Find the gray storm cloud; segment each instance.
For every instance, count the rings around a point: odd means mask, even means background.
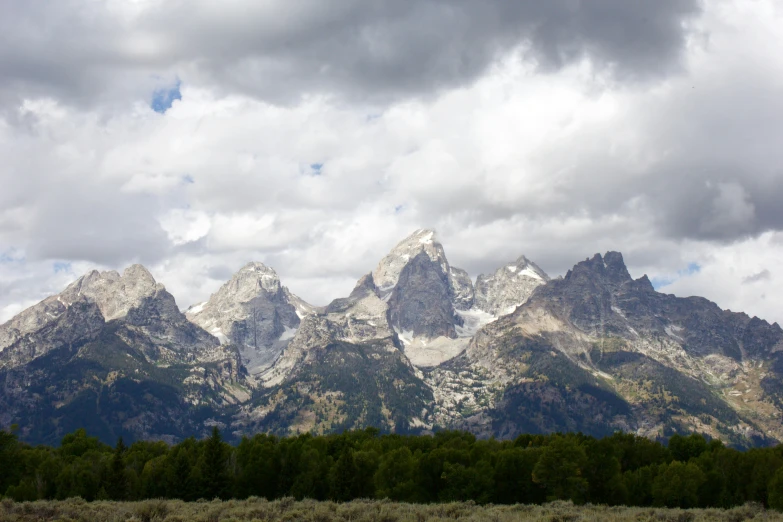
[[[782,13],[774,1],[686,0],[417,1],[409,0],[153,2],[67,0],[44,2],[0,1],[0,258],[0,289],[0,319],[93,265],[116,269],[135,261],[147,263],[184,306],[207,297],[228,274],[251,259],[269,263],[304,296],[320,304],[344,293],[399,239],[419,227],[437,228],[453,264],[478,275],[524,253],[554,276],[597,251],[622,250],[634,276],[647,272],[669,281],[694,262],[704,269],[673,284],[678,292],[702,293],[736,309],[762,302],[771,315],[777,306],[770,288],[762,301],[753,291],[778,282],[773,277],[749,280],[773,265],[770,256],[783,246],[773,240],[783,228],[783,150],[779,144],[783,131]],[[153,93],[181,81],[182,98],[163,115],[149,109]],[[72,262],[72,274],[53,273],[53,263]]]
[[[331,94],[355,100],[384,102],[410,96],[427,96],[437,91],[470,83],[508,51],[521,47],[543,70],[552,71],[585,57],[611,70],[620,78],[643,79],[663,75],[678,67],[687,34],[686,22],[701,11],[698,0],[553,0],[547,1],[387,0],[223,2],[173,0],[153,3],[89,2],[66,0],[47,2],[0,1],[0,88],[7,103],[22,94],[51,95],[82,106],[140,94],[155,84],[154,74],[187,74],[190,79],[228,91],[241,92],[276,102],[296,102],[305,94]]]

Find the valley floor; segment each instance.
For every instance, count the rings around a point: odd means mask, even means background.
[[[756,504],[748,504],[728,510],[714,509],[682,510],[678,509],[593,506],[577,506],[569,502],[556,502],[544,505],[480,506],[470,502],[420,505],[379,500],[357,500],[345,503],[321,502],[310,500],[297,501],[292,498],[285,498],[275,501],[253,498],[246,500],[184,502],[176,500],[151,500],[139,502],[86,501],[77,498],[61,501],[15,502],[7,498],[0,502],[0,519],[4,522],[60,521],[79,522],[177,522],[264,521],[373,522],[442,521],[451,520],[504,522],[509,521],[631,521],[682,522],[717,521],[736,522],[748,520],[783,521],[783,513],[768,511]]]

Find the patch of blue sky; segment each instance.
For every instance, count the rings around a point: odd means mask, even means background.
[[[60,273],[66,273],[70,272],[72,268],[72,264],[69,262],[53,262],[53,270],[55,274]]]
[[[698,263],[690,262],[685,269],[680,270],[674,275],[666,277],[655,277],[651,279],[652,286],[657,290],[672,284],[681,278],[690,276],[699,273],[702,267]]]
[[[162,114],[166,112],[172,105],[175,100],[181,100],[182,97],[180,89],[181,83],[179,79],[178,79],[173,87],[164,88],[156,90],[153,94],[151,104],[151,108],[155,111]]]
[[[4,252],[0,252],[0,264],[21,263],[25,261],[25,257],[22,255],[18,255],[18,252],[13,249]]]
[[[310,169],[311,175],[318,176],[322,175],[323,163],[313,163],[309,165]]]

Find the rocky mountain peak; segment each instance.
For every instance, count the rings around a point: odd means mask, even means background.
[[[234,274],[228,283],[226,291],[240,300],[256,297],[261,292],[276,293],[280,290],[281,286],[280,280],[276,272],[271,268],[259,262],[252,262],[247,264]]]
[[[489,275],[482,274],[478,276],[475,290],[475,307],[496,316],[505,315],[514,311],[516,307],[527,301],[535,289],[550,280],[549,276],[539,267],[523,255],[513,262],[505,264]]]
[[[148,287],[156,285],[156,281],[150,272],[142,264],[134,264],[124,269],[121,279],[125,281],[126,284],[132,284],[141,287],[146,286]]]
[[[465,270],[452,266],[449,268],[449,279],[452,292],[451,298],[455,308],[459,310],[468,310],[473,306],[475,299],[475,290],[469,275]]]
[[[634,285],[638,290],[650,292],[654,292],[655,290],[652,283],[649,278],[645,273],[643,276],[635,280],[634,281]]]
[[[98,306],[106,321],[118,319],[127,315],[130,310],[141,305],[145,298],[153,297],[166,287],[157,283],[151,273],[143,265],[135,264],[126,268],[121,275],[115,271],[98,272],[94,270],[89,272],[70,285],[58,296],[61,303],[67,307],[79,297],[84,296],[94,301]]]
[[[91,270],[71,284],[60,294],[49,297],[25,310],[0,327],[0,351],[14,343],[26,335],[37,332],[46,327],[51,327],[61,320],[69,309],[76,304],[92,303],[103,317],[103,323],[127,316],[130,310],[140,306],[145,299],[155,295],[165,287],[156,283],[149,271],[141,265],[132,265],[125,270],[122,275],[115,271],[100,272],[96,270]],[[89,323],[94,331],[97,326],[92,318]]]
[[[115,271],[98,272],[93,270],[78,279],[59,294],[48,298],[21,313],[0,328],[0,348],[4,354],[0,366],[9,368],[25,364],[58,349],[81,345],[107,335],[133,346],[150,359],[166,363],[184,358],[213,358],[217,340],[188,322],[178,308],[172,295],[141,265],[132,265],[121,274]]]
[[[571,270],[567,274],[565,279],[591,279],[596,282],[607,283],[616,285],[631,281],[632,279],[625,264],[621,253],[609,251],[603,256],[596,254],[593,257],[579,263]]]
[[[306,315],[312,308],[282,286],[277,273],[271,268],[259,262],[251,262],[244,266],[207,301],[191,307],[185,313],[189,320],[217,337],[224,343],[230,343],[239,347],[244,362],[253,374],[266,368],[282,350],[287,342],[292,338],[300,322],[300,316]]]
[[[380,262],[372,273],[374,282],[383,296],[387,296],[398,281],[403,268],[422,251],[434,262],[440,266],[444,274],[448,274],[449,266],[442,246],[438,241],[436,231],[429,229],[419,229],[396,245]]]

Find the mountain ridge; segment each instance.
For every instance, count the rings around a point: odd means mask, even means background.
[[[524,255],[473,281],[464,270],[451,266],[434,230],[420,229],[398,243],[370,272],[361,277],[348,297],[335,299],[325,307],[313,307],[287,290],[273,269],[257,261],[246,264],[206,301],[180,312],[172,296],[140,264],[118,272],[89,272],[58,294],[41,301],[0,326],[0,378],[9,384],[0,394],[0,425],[21,421],[24,434],[45,441],[62,426],[62,408],[85,408],[90,399],[124,404],[115,412],[89,410],[105,433],[123,432],[131,438],[177,439],[193,432],[202,433],[215,423],[228,428],[232,436],[261,432],[285,434],[309,431],[321,433],[375,425],[384,430],[405,433],[462,427],[482,436],[512,437],[523,432],[579,431],[601,435],[619,429],[658,439],[676,431],[695,430],[743,447],[783,440],[783,332],[777,324],[722,309],[702,297],[683,298],[656,292],[646,275],[633,280],[619,251],[596,255],[577,263],[562,277],[552,279]],[[182,419],[176,426],[164,426],[162,419],[174,412]]]

